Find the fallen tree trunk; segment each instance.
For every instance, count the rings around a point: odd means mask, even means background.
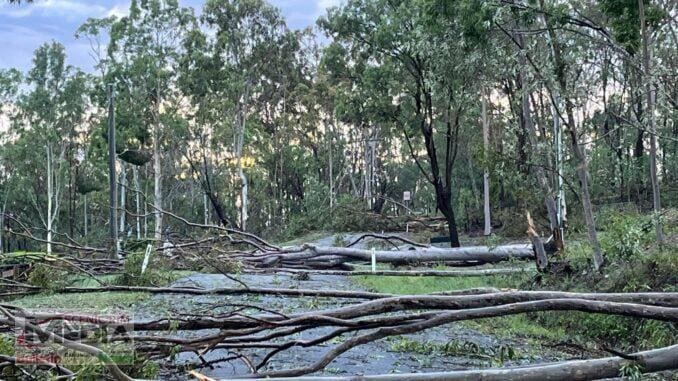
[[[292,274],[302,276],[325,275],[348,276],[410,276],[433,277],[468,277],[485,276],[502,275],[520,273],[529,273],[534,272],[534,268],[507,268],[489,269],[467,270],[405,270],[401,271],[393,270],[364,271],[358,270],[351,271],[333,270],[304,270],[289,268],[280,268],[256,270],[248,270],[241,272],[244,274],[275,274],[279,273],[286,274]]]
[[[342,297],[374,299],[365,302],[324,310],[284,315],[268,313],[245,316],[236,315],[224,317],[194,316],[189,319],[163,319],[152,321],[135,321],[125,324],[130,328],[141,331],[158,331],[171,329],[186,330],[194,330],[214,328],[238,330],[260,326],[263,322],[277,327],[291,320],[297,324],[309,319],[313,321],[330,319],[336,325],[336,319],[347,320],[387,313],[427,310],[466,310],[533,302],[559,301],[556,305],[544,304],[538,305],[545,310],[569,309],[590,312],[609,313],[667,321],[678,322],[678,293],[578,293],[539,291],[516,291],[483,293],[483,290],[474,290],[472,294],[451,295],[431,294],[425,295],[395,296],[384,294],[343,291]],[[318,290],[273,289],[219,289],[207,290],[184,288],[121,287],[101,288],[70,288],[69,292],[91,292],[95,290],[165,293],[181,293],[193,295],[216,295],[240,293],[279,295],[291,294],[298,295],[313,295]],[[32,317],[42,319],[55,318],[54,315],[33,314],[28,316],[15,312],[23,317]],[[566,300],[574,300],[576,304],[566,304]],[[583,305],[582,309],[571,307]]]
[[[296,377],[295,380],[306,381],[434,381],[541,381],[545,380],[554,381],[566,381],[575,380],[579,381],[598,380],[606,378],[623,377],[622,370],[625,366],[636,365],[642,373],[650,373],[678,369],[678,344],[667,347],[630,354],[629,358],[611,357],[596,359],[568,361],[527,366],[496,369],[465,370],[461,371],[426,373],[396,374],[355,376],[315,377]],[[269,381],[278,381],[289,380],[289,378],[268,378]]]
[[[670,321],[678,321],[678,308],[657,307],[622,303],[605,302],[577,299],[551,299],[517,303],[455,311],[445,311],[421,321],[415,321],[408,324],[392,327],[379,328],[371,332],[353,337],[334,347],[318,360],[312,364],[294,369],[278,370],[258,373],[251,376],[256,378],[271,377],[296,377],[316,372],[322,370],[337,357],[355,347],[361,345],[388,337],[413,333],[451,323],[457,321],[511,315],[529,312],[546,311],[577,311],[629,316]],[[672,361],[671,366],[676,365]]]
[[[338,262],[361,261],[369,262],[374,254],[376,262],[400,265],[416,263],[439,262],[466,262],[493,263],[514,258],[521,259],[534,259],[534,252],[531,244],[516,244],[493,247],[485,246],[477,246],[457,248],[420,248],[413,250],[370,250],[340,247],[306,246],[285,248],[280,252],[267,252],[254,256],[239,256],[240,260],[258,267],[272,267],[284,264],[307,264],[311,261],[325,262],[330,261]]]
[[[580,299],[627,303],[633,303],[672,307],[678,307],[678,292],[607,293],[585,293],[554,291],[529,291],[507,290],[502,291],[493,288],[485,289],[454,290],[446,292],[418,295],[407,295],[397,296],[392,294],[363,291],[325,290],[282,288],[220,288],[206,289],[186,287],[156,287],[134,286],[108,286],[104,287],[68,287],[51,292],[58,293],[126,292],[145,292],[153,294],[224,295],[250,294],[255,295],[271,295],[331,297],[362,299],[371,299],[375,301],[363,303],[410,303],[435,308],[436,303],[443,303],[438,306],[444,309],[448,303],[457,301],[474,300],[490,301],[495,300],[505,303],[523,301],[551,299]]]

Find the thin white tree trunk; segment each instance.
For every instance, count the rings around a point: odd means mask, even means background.
[[[52,252],[52,207],[53,184],[52,163],[52,153],[51,146],[47,145],[46,149],[47,153],[47,197],[47,220],[46,218],[47,226],[47,254],[51,254]]]
[[[87,207],[88,209],[87,200],[87,194],[84,194],[83,198],[84,200],[84,211],[83,216],[84,228],[84,232],[85,238],[88,234],[88,212]]]
[[[204,218],[204,224],[207,225],[209,224],[209,211],[208,198],[206,193],[203,193],[203,198]]]
[[[367,206],[370,210],[372,207],[372,174],[373,170],[372,166],[373,162],[371,157],[372,155],[372,148],[371,135],[367,131],[364,135],[364,172],[363,176],[364,182],[364,197],[367,202]]]
[[[240,107],[239,123],[235,138],[235,148],[237,161],[238,173],[241,183],[241,204],[240,227],[242,231],[247,231],[248,211],[248,180],[243,169],[242,157],[244,141],[244,137],[246,129],[247,106],[249,90],[249,84],[247,82]]]
[[[4,251],[4,243],[3,239],[4,229],[4,216],[6,208],[7,199],[7,195],[6,194],[4,199],[2,211],[0,213],[0,253],[1,255]]]
[[[330,208],[332,208],[334,204],[334,194],[333,171],[333,140],[332,125],[330,122],[329,127],[329,139],[328,154],[329,176],[329,191],[330,193],[329,198]]]
[[[144,214],[143,212],[144,218],[143,216],[144,224],[144,238],[148,238],[148,204],[146,195],[148,194],[148,189],[147,185],[149,181],[145,181],[144,186],[144,202],[143,206]],[[148,165],[146,168],[145,179],[147,180],[148,178]]]
[[[487,163],[486,161],[484,167],[483,185],[484,201],[484,235],[487,236],[491,235],[491,220],[490,197],[489,173]],[[484,159],[487,161],[489,146],[489,126],[487,112],[487,100],[485,94],[482,94],[482,113],[483,135]]]
[[[162,237],[162,222],[163,218],[162,209],[162,182],[161,169],[160,146],[159,142],[160,128],[159,122],[157,121],[154,129],[153,156],[154,182],[154,209],[155,222],[154,237],[156,244],[160,245]]]
[[[140,187],[138,173],[138,167],[133,165],[133,178],[135,189],[135,196],[136,218],[136,231],[137,239],[140,240],[141,238],[140,209]]]
[[[120,179],[120,216],[119,231],[120,237],[124,237],[125,232],[126,204],[126,187],[127,189],[126,172],[125,163],[121,161],[121,167],[120,165],[121,170]]]

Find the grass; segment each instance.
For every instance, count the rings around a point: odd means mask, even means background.
[[[423,276],[409,277],[365,276],[355,277],[356,281],[364,287],[372,291],[403,295],[414,294],[425,294],[434,292],[451,291],[484,287],[507,288],[517,288],[522,284],[530,281],[531,275],[527,274],[517,274],[471,277],[429,277]],[[567,335],[563,329],[546,328],[532,320],[526,314],[509,316],[489,319],[483,319],[462,322],[465,326],[503,338],[523,338],[556,341],[564,339]]]
[[[128,292],[98,292],[96,293],[45,294],[30,295],[13,301],[13,305],[26,308],[69,308],[86,309],[109,310],[124,308],[128,308],[146,299],[150,296],[146,293]]]
[[[355,277],[355,280],[364,287],[368,289],[380,292],[403,295],[414,294],[423,294],[435,292],[463,290],[464,289],[484,287],[509,288],[514,288],[529,275],[501,275],[469,277],[442,277],[420,276],[361,276]]]
[[[150,298],[150,294],[139,292],[102,292],[80,293],[53,293],[48,292],[32,295],[30,295],[14,300],[13,304],[25,308],[67,308],[107,310],[126,309]],[[94,288],[102,285],[91,277],[84,275],[73,275],[63,282],[75,287]],[[162,279],[167,281],[157,286],[163,286],[176,280],[190,275],[194,273],[190,271],[162,271],[163,276]],[[107,284],[116,284],[121,277],[118,275],[101,275],[96,278]]]

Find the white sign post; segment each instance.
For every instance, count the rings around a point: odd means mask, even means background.
[[[376,271],[376,255],[375,248],[372,248],[371,255],[371,261],[372,273],[375,273]]]
[[[145,271],[148,265],[150,257],[153,247],[151,244],[148,244],[146,249],[142,265],[141,271],[142,275]]]

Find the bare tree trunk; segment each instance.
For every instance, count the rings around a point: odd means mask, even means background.
[[[133,178],[135,189],[136,225],[136,231],[137,239],[140,240],[141,238],[141,234],[140,213],[141,215],[140,206],[140,192],[141,192],[138,174],[138,167],[134,165],[132,169],[133,171]]]
[[[372,147],[371,134],[368,132],[364,132],[363,136],[364,142],[364,176],[363,174],[364,182],[364,197],[367,202],[367,206],[371,211],[372,205],[372,184],[371,179],[373,170],[372,165]]]
[[[487,160],[488,156],[487,154],[489,150],[489,127],[487,111],[487,99],[484,93],[481,95],[482,99],[482,114],[483,134],[484,160],[485,158],[483,179],[484,219],[484,235],[487,236],[491,235],[491,220],[490,197],[489,173]]]
[[[3,206],[1,211],[0,212],[0,254],[4,253],[4,243],[3,239],[4,231],[4,216],[6,211],[7,197],[7,192],[6,190],[5,195],[3,201]]]
[[[208,225],[209,221],[209,208],[207,194],[205,193],[203,193],[203,198],[204,218],[204,224],[207,225]]]
[[[244,137],[246,129],[247,107],[249,92],[249,84],[248,82],[240,106],[238,124],[235,137],[235,149],[237,160],[238,173],[241,183],[241,203],[240,228],[243,232],[247,230],[248,211],[248,180],[243,170],[242,155],[244,141]]]
[[[155,224],[154,237],[156,244],[161,245],[162,233],[162,222],[163,218],[162,207],[162,180],[161,169],[160,146],[159,141],[160,131],[160,124],[157,120],[154,127],[153,157],[154,181],[154,208]]]
[[[536,129],[533,122],[530,108],[529,95],[527,87],[527,65],[525,53],[525,43],[522,34],[516,34],[515,39],[520,44],[518,59],[520,67],[519,72],[521,87],[521,118],[525,132],[529,138],[532,148],[538,157],[545,160],[539,147],[539,143]],[[544,203],[547,210],[551,231],[556,241],[557,247],[562,248],[562,240],[560,240],[560,226],[558,222],[557,207],[553,195],[553,191],[543,166],[536,164],[533,168],[544,196]]]
[[[650,44],[650,37],[646,25],[644,4],[643,0],[638,0],[643,46],[643,61],[647,99],[647,109],[646,114],[650,123],[649,129],[650,133],[650,172],[653,195],[653,205],[655,217],[656,233],[657,244],[663,244],[663,232],[660,218],[661,206],[660,191],[657,173],[657,148],[656,127],[655,104],[655,91],[653,83]]]
[[[88,211],[87,194],[83,194],[84,204],[83,218],[84,230],[84,236],[87,237],[88,233]]]
[[[120,215],[119,232],[122,237],[124,237],[125,232],[126,202],[126,187],[127,189],[126,172],[125,163],[121,161],[120,186]]]
[[[148,238],[148,202],[144,202],[143,206],[144,214],[143,212],[144,218],[143,217],[144,224],[144,238]],[[148,192],[147,185],[148,181],[147,181],[145,181],[144,186],[144,200],[146,200],[147,190]],[[148,178],[148,167],[146,167],[146,171],[145,178],[147,180]]]
[[[113,84],[107,84],[108,102],[108,118],[107,122],[108,144],[108,158],[109,192],[109,231],[111,242],[111,258],[118,258],[118,241],[117,218],[117,197],[116,174],[116,161],[115,122],[115,96]]]
[[[330,193],[329,198],[330,208],[334,207],[334,199],[333,166],[333,127],[331,123],[329,123],[329,137],[328,154],[329,176],[329,189]]]
[[[52,157],[52,150],[50,145],[48,144],[46,148],[47,156],[47,211],[47,250],[47,254],[51,254],[52,252],[52,207],[53,188]]]
[[[579,142],[579,134],[574,114],[574,109],[575,105],[569,97],[565,96],[565,106],[567,118],[567,124],[576,165],[576,169],[581,189],[580,195],[586,223],[589,241],[593,250],[593,254],[594,268],[598,271],[602,266],[604,261],[602,251],[598,240],[593,213],[593,208],[590,196],[588,181],[589,174],[586,156],[584,148]],[[554,30],[549,21],[548,13],[543,15],[547,29],[552,50],[556,77],[559,88],[560,94],[567,94],[567,90],[566,65],[562,58],[559,44]],[[544,10],[544,0],[540,0],[540,7]]]

